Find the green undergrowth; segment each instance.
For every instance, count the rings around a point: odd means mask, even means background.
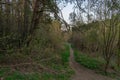
[[[1,69],[0,72],[0,78],[4,80],[69,80],[67,76],[66,78],[67,75],[63,74],[55,74],[57,75],[46,72],[42,72],[40,73],[36,71],[36,72],[29,73],[25,74],[27,73],[22,73],[16,70],[16,71],[9,72],[11,71],[11,70],[7,68],[3,68],[5,69]]]
[[[105,61],[95,58],[91,57],[76,50],[74,51],[75,61],[77,62],[83,66],[89,69],[93,70],[97,73],[103,75],[108,76],[112,78],[117,78],[118,77],[116,73],[112,72],[108,72],[107,75],[105,74],[104,69]]]
[[[64,65],[68,65],[70,53],[70,49],[68,45],[65,45],[66,50],[62,52],[61,56],[63,64]]]
[[[26,67],[27,66],[19,67],[22,69],[17,68],[19,69],[9,67],[7,68],[2,68],[1,66],[0,71],[0,79],[4,78],[2,79],[5,80],[70,80],[71,75],[74,74],[73,70],[70,68],[69,63],[69,57],[70,53],[69,50],[69,46],[67,45],[64,46],[66,47],[62,50],[61,51],[60,53],[56,55],[57,56],[44,61],[36,59],[34,61],[41,65],[42,65],[42,67],[49,69],[47,70],[41,70],[43,69],[37,70],[40,68],[36,65],[32,66],[28,66]],[[29,70],[27,73],[26,69],[24,72],[24,68],[28,69]],[[31,69],[26,68],[28,67]],[[54,71],[56,73],[53,73]],[[52,70],[53,72],[51,72]]]
[[[77,51],[74,51],[75,60],[79,63],[85,67],[89,68],[90,69],[97,70],[101,70],[101,66],[105,63],[103,62],[102,62],[96,59],[84,54]]]

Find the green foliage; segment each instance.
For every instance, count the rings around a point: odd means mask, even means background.
[[[46,66],[51,69],[57,72],[57,74],[51,73],[52,72],[42,71],[41,73],[37,71],[36,72],[32,71],[34,72],[25,73],[17,70],[12,71],[12,69],[7,69],[9,68],[4,69],[0,69],[0,77],[4,78],[4,80],[69,80],[69,79],[74,72],[73,71],[69,66],[68,64],[69,62],[69,54],[70,54],[69,50],[69,46],[67,45],[65,45],[65,49],[63,51],[60,55],[62,56],[60,56],[61,58],[61,62],[56,58],[58,57],[52,58],[50,59],[44,62],[45,63],[39,62],[42,64],[45,66]]]
[[[12,69],[4,68],[5,69],[0,69],[0,77],[4,79],[5,80],[40,80],[40,74],[36,73],[27,73],[27,74],[19,72],[20,71],[12,71]]]
[[[69,80],[69,79],[73,73],[72,69],[68,66],[66,68],[64,65],[62,66],[63,65],[59,66],[54,64],[55,67],[56,65],[56,69],[54,69],[57,73],[57,74],[45,71],[39,72],[37,71],[33,72],[35,71],[31,72],[28,73],[27,71],[26,73],[13,69],[8,68],[4,68],[0,69],[0,78],[3,78],[5,80]]]
[[[62,60],[63,64],[65,64],[69,62],[70,50],[68,45],[65,45],[65,49],[63,53],[61,55]]]
[[[101,66],[103,65],[103,62],[98,61],[98,60],[88,56],[84,54],[80,53],[77,51],[74,52],[75,58],[75,60],[82,65],[90,69],[101,70]]]
[[[120,80],[120,78],[116,79],[119,80]]]
[[[118,65],[114,63],[113,65],[112,63],[112,67],[114,68],[114,70],[120,73],[120,66],[118,66]]]
[[[108,76],[113,78],[117,78],[118,76],[117,77],[118,74],[114,72],[108,72],[107,75],[104,73],[104,67],[103,67],[105,63],[105,61],[100,60],[89,56],[85,54],[81,53],[80,52],[76,50],[74,53],[75,59],[77,62],[87,68],[94,70],[98,73],[103,75]],[[114,68],[118,71],[117,69],[120,69],[120,68],[116,67],[118,66],[113,65]]]
[[[88,24],[79,25],[75,25],[77,26],[73,28],[73,34],[71,38],[71,42],[74,47],[82,51],[84,51],[84,50],[88,52],[92,52],[90,53],[95,52],[97,52],[99,48],[99,43],[98,45],[99,41],[99,36],[102,34],[99,34],[99,29],[98,25],[99,27],[99,22],[95,21],[97,22],[93,22]]]
[[[8,68],[1,68],[0,71],[0,77],[2,77],[6,75],[6,72],[9,72],[11,70]]]

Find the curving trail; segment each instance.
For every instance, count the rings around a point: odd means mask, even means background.
[[[73,49],[71,47],[70,45],[70,60],[69,58],[70,62],[69,61],[71,68],[75,71],[75,75],[72,76],[71,80],[114,80],[116,79],[112,79],[108,77],[98,74],[97,74],[93,71],[82,66],[76,62],[75,62],[73,53]]]

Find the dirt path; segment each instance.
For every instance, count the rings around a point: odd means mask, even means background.
[[[70,65],[75,72],[75,75],[72,76],[71,80],[115,80],[110,78],[109,78],[105,76],[97,74],[93,71],[89,69],[85,68],[77,63],[76,61],[75,63],[73,52],[73,50],[70,45]]]

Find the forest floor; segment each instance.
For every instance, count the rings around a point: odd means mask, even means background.
[[[72,48],[70,46],[70,64],[71,68],[75,71],[75,75],[72,76],[71,80],[114,80],[114,79],[101,75],[96,73],[92,70],[86,68],[77,63],[74,59],[74,54],[72,53],[74,53]]]

